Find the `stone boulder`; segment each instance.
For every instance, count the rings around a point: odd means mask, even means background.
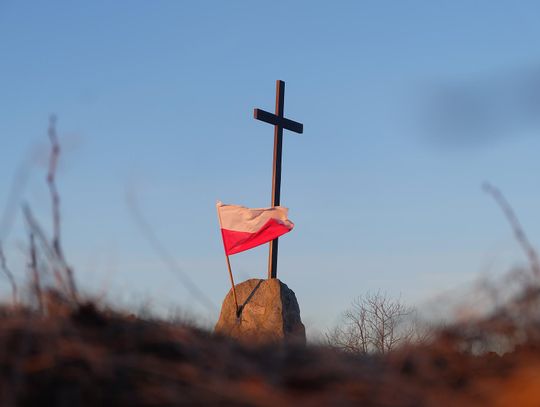
[[[219,319],[215,327],[215,332],[232,337],[247,343],[261,344],[275,342],[284,342],[306,343],[305,328],[301,321],[299,306],[294,292],[278,279],[263,280],[259,279],[251,279],[235,285],[240,312],[237,316],[232,289],[228,293],[223,302]]]

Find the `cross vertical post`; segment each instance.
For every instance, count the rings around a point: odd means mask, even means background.
[[[276,82],[276,96],[275,115],[260,109],[254,109],[254,118],[274,125],[274,140],[273,163],[272,192],[272,207],[280,205],[281,175],[282,163],[282,152],[283,130],[284,128],[300,134],[303,133],[303,124],[284,118],[284,104],[285,82],[278,80]],[[277,238],[270,242],[268,268],[268,279],[277,278],[278,239]]]
[[[272,207],[280,205],[281,177],[282,161],[282,151],[283,127],[279,125],[274,125],[274,141],[273,164],[272,189]],[[268,279],[277,278],[278,239],[278,237],[270,242],[269,249],[268,272]],[[284,101],[285,83],[279,79],[276,83],[276,98],[275,115],[280,118],[283,118],[284,108]]]

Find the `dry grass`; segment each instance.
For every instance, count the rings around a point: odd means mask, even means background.
[[[517,406],[537,405],[540,398],[540,324],[529,321],[526,325],[501,312],[484,320],[443,330],[430,343],[398,349],[383,356],[355,356],[326,347],[273,345],[264,347],[250,347],[177,322],[173,323],[146,320],[108,310],[99,310],[92,304],[85,304],[73,310],[54,299],[48,301],[48,315],[43,316],[24,309],[3,309],[0,324],[0,406],[155,406],[200,405],[251,405],[260,406],[291,405],[456,406]],[[510,352],[499,355],[486,348],[479,352],[474,349],[479,343],[490,344],[494,336],[506,335],[509,340],[519,328],[520,332]],[[536,308],[538,297],[535,292],[534,303],[530,297],[526,302]]]

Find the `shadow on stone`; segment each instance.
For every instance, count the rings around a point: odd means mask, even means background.
[[[264,280],[259,280],[259,281],[255,287],[253,289],[249,295],[246,299],[239,307],[238,317],[239,316],[240,316],[243,309],[246,305],[251,299],[253,297],[255,293],[261,285]]]

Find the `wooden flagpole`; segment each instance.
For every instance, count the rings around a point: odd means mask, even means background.
[[[238,304],[237,298],[234,281],[229,256],[227,253],[225,246],[225,242],[223,241],[224,245],[224,249],[226,258],[227,265],[231,283],[232,287],[233,295],[235,303],[236,311],[236,315],[238,318],[240,310]],[[221,216],[219,209],[218,207],[217,209],[219,222],[220,224],[220,229],[222,225]],[[222,234],[222,238],[223,240],[223,236]]]
[[[226,258],[227,262],[228,270],[232,286],[233,295],[235,303],[236,311],[236,315],[238,318],[239,314],[239,310],[240,311],[238,303],[237,298],[234,281],[230,263],[229,256],[230,255],[226,254]]]

